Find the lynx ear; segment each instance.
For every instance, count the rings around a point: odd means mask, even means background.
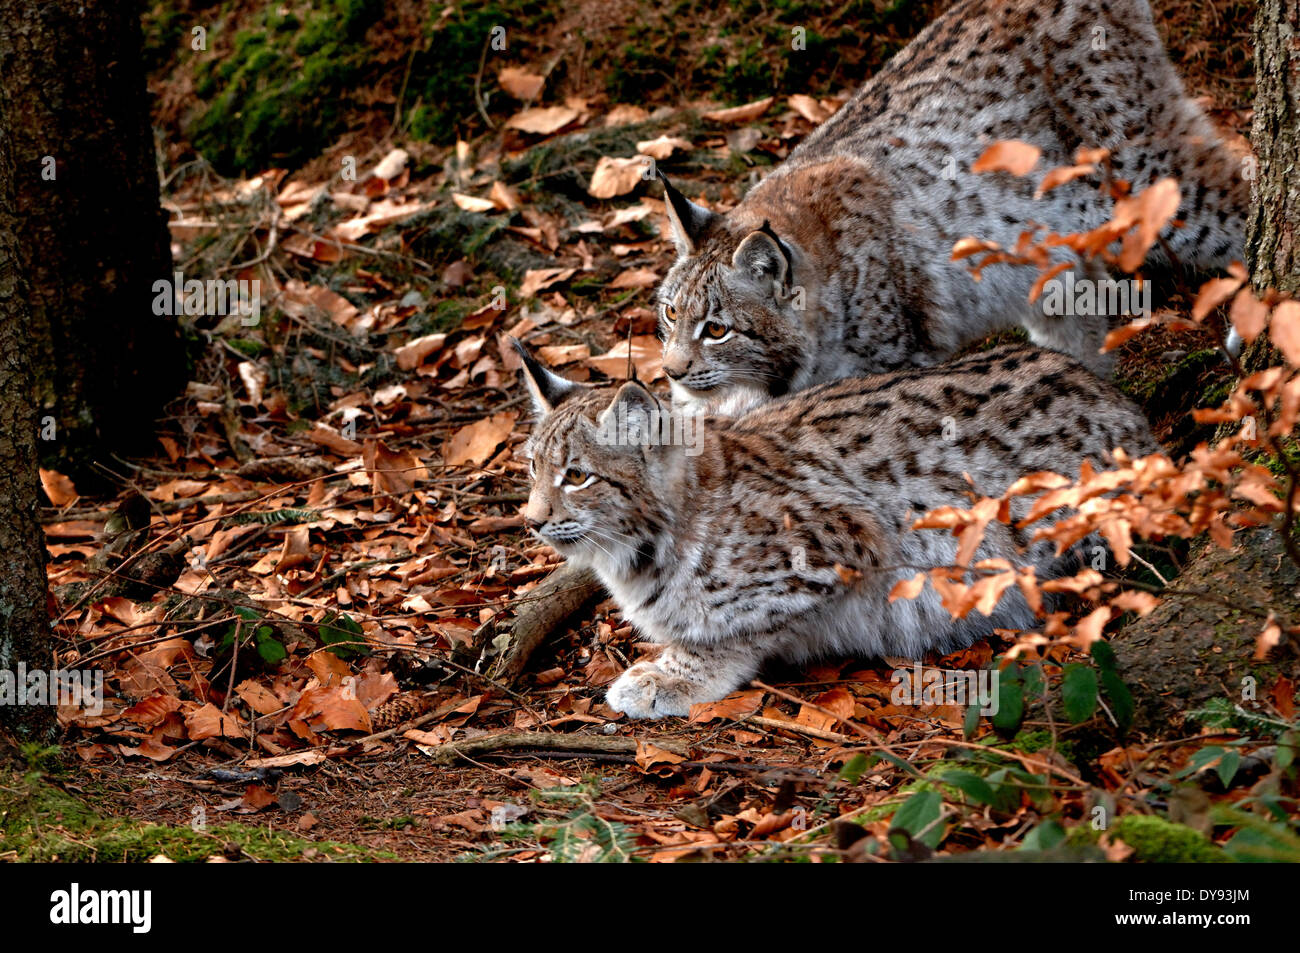
[[[687,257],[694,254],[705,231],[715,218],[721,216],[692,202],[670,184],[666,176],[656,168],[657,173],[664,186],[666,208],[679,257]]]
[[[566,398],[583,387],[580,384],[567,380],[551,371],[535,359],[518,339],[511,336],[510,340],[521,358],[525,372],[524,376],[536,411],[541,416],[548,414]]]
[[[603,443],[618,446],[643,446],[656,443],[660,425],[660,414],[664,412],[658,400],[644,385],[636,381],[629,381],[620,387],[611,403],[599,416],[597,422]]]
[[[765,220],[761,228],[750,233],[740,244],[733,255],[732,266],[753,282],[785,289],[792,279],[792,264],[789,250],[772,229],[769,223]]]

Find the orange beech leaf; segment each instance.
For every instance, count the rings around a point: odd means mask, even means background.
[[[1090,649],[1092,644],[1103,639],[1102,631],[1107,623],[1114,615],[1114,610],[1107,606],[1103,606],[1096,609],[1077,623],[1075,629],[1079,649]]]
[[[1031,287],[1028,297],[1028,302],[1033,303],[1040,297],[1048,281],[1074,266],[1073,262],[1067,261],[1056,264],[1041,274]]]
[[[688,721],[694,723],[705,723],[716,720],[735,720],[754,713],[762,703],[764,692],[760,690],[750,690],[733,693],[716,702],[697,703],[691,706]]]
[[[1206,316],[1241,288],[1242,280],[1234,278],[1216,278],[1204,283],[1200,289],[1191,312],[1192,320],[1198,323],[1202,322]]]
[[[1041,148],[1019,140],[1004,140],[991,144],[971,166],[971,171],[977,173],[1003,171],[1018,176],[1026,175],[1037,163],[1041,155]]]
[[[1281,631],[1271,612],[1264,626],[1257,638],[1253,660],[1262,661],[1266,659],[1270,651],[1280,643]]]
[[[893,586],[888,596],[888,601],[892,603],[900,599],[913,599],[923,590],[926,576],[924,572],[919,572],[914,576],[908,579],[901,579]]]
[[[1252,343],[1263,332],[1268,316],[1268,306],[1258,299],[1250,288],[1243,288],[1235,295],[1229,314],[1229,319],[1232,326],[1246,343]]]
[[[1160,604],[1161,600],[1153,594],[1134,590],[1125,590],[1110,600],[1111,607],[1123,610],[1136,612],[1139,616],[1146,616]]]
[[[1040,182],[1035,194],[1035,198],[1040,198],[1049,191],[1076,179],[1096,172],[1096,166],[1091,163],[1084,163],[1076,165],[1056,167],[1048,171]]]
[[[1181,201],[1181,195],[1177,181],[1170,177],[1157,182],[1132,199],[1122,199],[1116,202],[1115,220],[1127,223],[1118,261],[1119,267],[1128,272],[1135,272],[1141,265],[1161,232],[1177,212]]]
[[[1277,305],[1272,314],[1269,333],[1271,339],[1292,367],[1300,367],[1300,302],[1288,300]]]
[[[1119,347],[1139,333],[1159,323],[1154,318],[1139,318],[1109,331],[1104,339],[1101,351],[1107,352]]]

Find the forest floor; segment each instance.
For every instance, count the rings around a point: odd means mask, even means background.
[[[603,687],[645,650],[609,600],[584,610],[536,651],[521,679],[506,685],[478,656],[475,633],[512,613],[557,563],[521,526],[529,470],[515,455],[528,430],[527,409],[506,335],[520,336],[572,379],[661,378],[651,293],[673,259],[657,185],[644,180],[637,155],[652,154],[687,193],[722,209],[737,202],[753,173],[778,162],[849,94],[811,97],[798,88],[731,112],[672,101],[631,105],[609,100],[610,78],[590,64],[550,90],[544,42],[492,69],[498,116],[450,147],[410,141],[370,120],[297,169],[226,178],[173,141],[165,154],[165,195],[179,272],[261,282],[260,315],[190,315],[195,365],[187,392],[158,424],[156,455],[103,463],[112,491],[86,497],[58,474],[46,474],[46,523],[61,661],[103,666],[107,696],[103,712],[61,708],[66,756],[28,749],[28,770],[4,776],[0,853],[24,859],[377,859],[436,860],[921,859],[978,850],[1016,850],[1074,859],[1237,859],[1260,839],[1215,832],[1210,809],[1231,811],[1258,775],[1247,746],[1228,772],[1192,723],[1176,739],[1124,736],[1103,713],[1074,726],[1041,711],[1004,733],[954,707],[893,704],[892,664],[846,660],[764,673],[764,683],[685,719],[632,724],[603,705]],[[1189,409],[1226,392],[1228,375],[1204,332],[1160,330],[1133,339],[1121,350],[1118,375],[1172,453],[1184,453],[1207,434],[1190,423]],[[1176,61],[1228,136],[1249,132],[1250,80],[1238,50],[1247,27],[1232,4],[1159,4]],[[981,670],[1006,646],[992,641],[928,664]],[[197,80],[179,71],[157,81],[164,106]],[[1089,822],[1099,806],[1119,819],[1101,834]],[[490,749],[508,733],[528,733],[522,747]],[[1187,290],[1172,289],[1162,307],[1187,309]],[[1054,683],[1069,656],[1060,652],[1046,669]],[[1223,718],[1210,726],[1243,737]]]

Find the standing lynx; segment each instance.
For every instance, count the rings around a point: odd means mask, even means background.
[[[1241,256],[1249,188],[1238,161],[1223,147],[1199,108],[1187,98],[1158,38],[1146,0],[962,0],[937,19],[728,213],[719,215],[690,202],[665,182],[669,217],[679,256],[659,291],[666,370],[677,402],[693,409],[726,410],[840,377],[934,363],[996,330],[1023,325],[1034,342],[1070,354],[1097,371],[1106,368],[1097,351],[1107,328],[1106,318],[1054,317],[1027,301],[1035,269],[994,265],[977,284],[951,253],[955,241],[971,235],[1012,247],[1029,222],[1063,234],[1096,227],[1110,218],[1111,200],[1100,192],[1095,174],[1033,197],[1043,170],[1072,162],[1078,148],[1109,147],[1114,175],[1139,190],[1168,175],[1180,182],[1182,228],[1167,227],[1162,238],[1179,263],[1204,268],[1219,267]],[[1043,150],[1035,174],[971,173],[971,165],[993,141],[1023,140]],[[1099,264],[1079,262],[1077,278],[1106,278]],[[1159,243],[1149,262],[1165,263]]]
[[[1049,470],[1075,475],[1086,458],[1103,465],[1117,446],[1136,456],[1157,449],[1141,413],[1107,384],[1064,355],[1026,346],[1004,347],[931,368],[835,382],[757,408],[737,419],[673,415],[640,383],[596,389],[566,381],[542,367],[521,348],[529,387],[541,418],[528,443],[534,482],[524,514],[528,526],[575,566],[592,568],[640,634],[666,646],[656,661],[637,663],[612,684],[606,700],[634,718],[687,714],[691,704],[719,699],[754,678],[765,659],[803,660],[821,655],[906,656],[957,649],[999,627],[1028,628],[1035,618],[1019,591],[1008,591],[992,612],[953,620],[931,587],[912,600],[889,601],[892,585],[924,568],[953,565],[958,544],[950,533],[912,530],[913,519],[938,506],[969,506],[971,492],[997,496],[1026,471]],[[1030,540],[1034,530],[992,523],[975,556],[1034,566],[1040,579],[1074,570],[1078,549],[1058,557],[1054,543]],[[1012,515],[1024,517],[1031,499],[1016,497]],[[664,425],[664,419],[696,422],[698,429]]]

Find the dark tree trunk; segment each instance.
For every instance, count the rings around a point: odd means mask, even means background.
[[[1114,637],[1122,670],[1135,695],[1138,728],[1160,735],[1179,728],[1184,714],[1214,697],[1228,697],[1241,704],[1243,689],[1253,686],[1261,699],[1280,675],[1300,683],[1300,644],[1284,630],[1300,623],[1300,569],[1289,559],[1276,532],[1265,530],[1240,533],[1232,551],[1206,546],[1164,595],[1165,602],[1147,617],[1128,626]],[[1247,261],[1255,288],[1300,293],[1300,260],[1297,256],[1297,230],[1300,226],[1300,0],[1259,0],[1255,23],[1256,99],[1252,143],[1258,161],[1247,234]],[[1254,660],[1256,641],[1268,611],[1275,612],[1283,631],[1281,644],[1265,663]],[[1256,371],[1280,362],[1279,354],[1261,335],[1241,358],[1246,371]]]
[[[13,166],[8,139],[0,134],[0,472],[5,476],[0,482],[0,671],[16,676],[19,662],[31,667],[52,668],[46,602],[45,554],[42,528],[37,515],[37,407],[33,397],[26,284],[17,257],[19,224],[13,212]],[[46,740],[54,733],[54,710],[47,706],[0,705],[0,726],[22,739]],[[0,107],[0,128],[4,128],[6,114]]]
[[[171,276],[169,233],[161,207],[142,58],[141,7],[131,0],[81,0],[71,3],[36,0],[0,0],[0,105],[6,117],[1,133],[11,141],[21,266],[29,287],[30,343],[41,417],[47,424],[39,449],[43,460],[77,474],[90,474],[89,458],[146,444],[152,434],[151,421],[185,380],[181,342],[174,319],[153,314],[152,282]],[[48,417],[54,419],[54,440],[49,440]]]

